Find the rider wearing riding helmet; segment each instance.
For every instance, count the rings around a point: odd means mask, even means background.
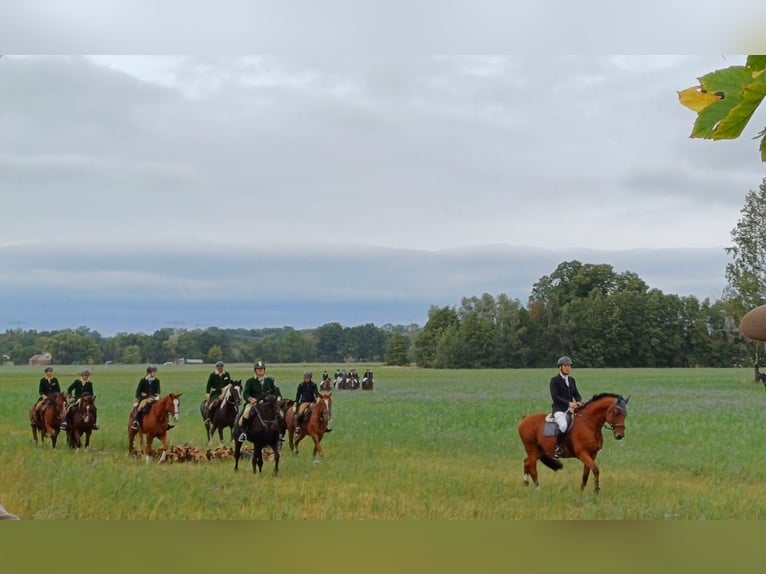
[[[132,425],[133,430],[138,430],[142,421],[146,405],[150,404],[159,399],[161,391],[160,388],[160,379],[156,377],[157,367],[152,365],[146,367],[146,375],[139,381],[136,389],[133,406],[137,410]],[[171,424],[169,428],[174,427]]]
[[[576,385],[575,378],[569,375],[573,364],[571,357],[563,356],[558,359],[557,364],[559,368],[558,374],[551,378],[549,387],[552,400],[552,412],[557,425],[557,442],[553,456],[557,458],[562,454],[561,444],[568,430],[567,411],[573,411],[582,404],[582,398]]]
[[[210,374],[206,385],[205,404],[205,408],[207,413],[206,422],[211,422],[220,403],[220,398],[225,387],[233,382],[229,372],[224,370],[224,363],[221,361],[216,361],[215,370]]]

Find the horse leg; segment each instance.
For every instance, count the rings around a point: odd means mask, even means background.
[[[318,455],[322,459],[324,454],[320,445],[321,439],[323,437],[314,434],[310,435],[313,440],[314,444],[313,455],[315,459]]]
[[[581,453],[578,457],[583,463],[583,470],[581,486],[581,491],[585,490],[588,480],[590,472],[593,471],[594,482],[595,488],[593,493],[598,494],[600,490],[600,483],[599,476],[600,472],[599,468],[595,462],[594,457],[587,453]]]
[[[533,453],[528,453],[527,457],[524,460],[524,471],[523,480],[525,486],[529,486],[530,478],[535,486],[539,487],[537,468],[537,456]]]
[[[253,473],[262,472],[263,460],[262,447],[254,444],[254,448],[253,457],[252,461]]]
[[[296,456],[299,452],[298,445],[303,439],[306,436],[305,433],[298,433],[296,438],[294,440],[293,451]]]
[[[240,458],[241,454],[242,443],[237,440],[235,440],[234,458],[235,460],[234,470],[237,471],[238,469],[238,462]]]
[[[89,448],[90,437],[91,435],[91,431],[90,429],[85,432],[86,441],[85,442],[85,447],[86,449]]]
[[[275,465],[273,473],[274,477],[278,475],[280,456],[281,457],[279,446],[279,442],[277,440],[273,448]]]

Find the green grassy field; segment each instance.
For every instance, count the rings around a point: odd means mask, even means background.
[[[522,486],[523,450],[515,428],[523,414],[549,409],[547,382],[556,370],[446,371],[375,366],[375,391],[334,391],[333,431],[324,438],[325,458],[314,465],[308,441],[297,457],[285,452],[277,479],[270,474],[274,464],[267,462],[262,475],[253,475],[249,461],[235,473],[232,460],[162,465],[130,457],[127,450],[127,418],[136,384],[145,369],[140,366],[96,366],[91,368],[101,423],[88,452],[68,449],[62,433],[57,449],[32,444],[27,412],[35,397],[42,367],[0,367],[0,504],[23,518],[38,520],[76,519],[95,520],[307,519],[564,520],[689,520],[766,518],[766,505],[763,501],[766,393],[762,385],[751,384],[752,369],[606,370],[573,370],[585,398],[602,391],[631,395],[625,441],[617,442],[605,431],[605,444],[597,459],[601,470],[601,494],[579,490],[582,463],[565,458],[563,470],[555,473],[539,464],[541,488]],[[198,410],[210,366],[161,366],[162,392],[183,392],[180,421],[170,433],[172,443],[208,446]],[[292,397],[306,365],[276,365],[269,368],[285,396]],[[79,366],[57,366],[56,374],[64,388],[76,377]],[[251,365],[226,365],[233,378],[250,377]],[[338,365],[309,365],[315,374],[334,371]],[[368,365],[354,365],[361,373]]]

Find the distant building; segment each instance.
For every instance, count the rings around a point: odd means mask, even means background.
[[[42,354],[36,354],[29,358],[28,365],[50,365],[52,362],[52,357],[50,353],[44,353]]]

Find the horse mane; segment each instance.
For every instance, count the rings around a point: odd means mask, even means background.
[[[580,409],[584,408],[590,404],[599,400],[606,397],[614,398],[620,400],[620,399],[625,400],[621,395],[614,393],[610,393],[606,392],[604,393],[600,393],[595,395],[581,406]]]

